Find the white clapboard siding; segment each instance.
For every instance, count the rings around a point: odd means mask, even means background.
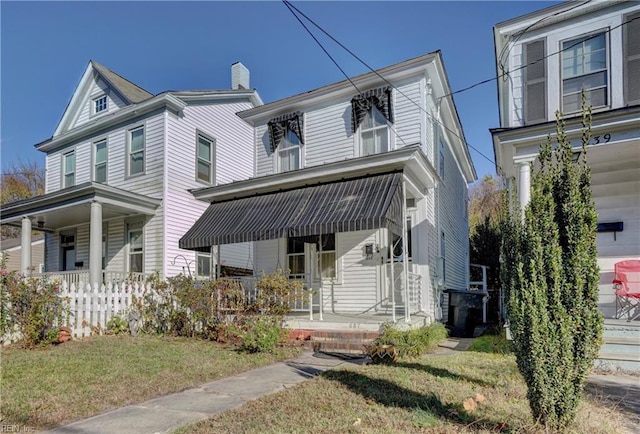
[[[362,312],[375,306],[378,301],[381,283],[379,279],[379,260],[366,261],[363,256],[365,244],[378,244],[376,234],[380,230],[366,231],[343,232],[337,234],[338,262],[338,269],[342,279],[341,284],[336,284],[333,288],[335,301],[334,306],[336,312]]]
[[[77,185],[92,181],[92,176],[91,172],[92,166],[92,149],[91,142],[85,141],[75,145],[76,172],[75,175],[75,184]]]
[[[46,168],[45,191],[46,193],[50,193],[59,190],[61,187],[61,155],[60,151],[55,153],[49,154],[46,157]]]
[[[440,228],[445,234],[446,251],[445,260],[445,286],[450,289],[468,289],[468,274],[469,246],[468,223],[465,217],[464,206],[466,205],[465,198],[467,191],[465,181],[448,146],[445,146],[445,173],[443,182],[439,185],[438,190],[440,205]],[[441,234],[437,234],[439,243]]]
[[[396,149],[408,145],[420,143],[423,136],[422,128],[425,123],[420,121],[427,115],[421,109],[423,103],[421,95],[421,80],[412,79],[409,83],[397,85],[398,91],[394,91],[394,124],[395,136]]]
[[[277,240],[265,240],[255,242],[254,246],[255,254],[255,271],[258,276],[263,272],[267,274],[274,272],[279,269],[283,270],[287,268],[286,259],[285,261],[286,252],[281,251],[287,246]]]
[[[188,190],[208,186],[196,179],[196,138],[198,132],[215,141],[215,180],[217,185],[252,177],[254,168],[253,151],[253,129],[234,113],[253,107],[248,100],[229,103],[196,104],[187,106],[180,117],[167,113],[168,130],[167,165],[167,174],[165,230],[165,250],[166,275],[174,275],[180,273],[185,263],[181,255],[191,264],[191,271],[195,270],[195,252],[178,248],[179,239],[184,235],[208,207],[208,203],[196,200]],[[226,246],[221,249],[223,264],[245,268],[252,254],[252,246],[248,243]]]
[[[45,271],[50,271],[59,270],[60,250],[59,246],[59,242],[60,238],[58,234],[45,233]]]

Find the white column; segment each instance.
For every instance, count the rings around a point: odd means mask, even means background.
[[[518,195],[520,208],[523,216],[524,216],[524,211],[530,200],[530,192],[531,186],[530,173],[531,167],[529,161],[519,163],[519,176]]]
[[[406,191],[406,182],[403,177],[402,186],[402,242],[403,274],[403,280],[405,303],[405,322],[410,323],[410,302],[409,298],[410,294],[409,285],[408,252],[407,227],[406,198],[407,198]]]
[[[89,257],[89,279],[92,286],[101,285],[103,280],[102,275],[102,204],[97,201],[91,201],[90,224]]]
[[[21,271],[27,276],[31,276],[32,268],[31,259],[32,261],[31,246],[31,234],[32,226],[30,217],[24,215],[22,219],[21,234]]]

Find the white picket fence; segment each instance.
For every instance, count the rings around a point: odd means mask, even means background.
[[[128,313],[134,301],[134,297],[141,298],[150,285],[143,282],[127,281],[119,283],[112,283],[93,288],[87,283],[69,283],[65,281],[60,284],[59,296],[65,300],[66,314],[56,326],[65,326],[71,329],[73,337],[77,338],[104,333],[108,321],[115,316],[121,316],[126,322]],[[1,337],[1,341],[6,344],[18,341],[21,337],[16,329]]]
[[[67,316],[59,326],[65,326],[71,328],[73,337],[82,337],[104,332],[108,321],[115,316],[121,316],[126,322],[126,316],[133,303],[134,297],[141,298],[146,290],[145,283],[141,282],[123,282],[118,284],[112,283],[93,288],[88,283],[68,284],[64,281],[60,290],[60,297],[65,298],[68,311]]]

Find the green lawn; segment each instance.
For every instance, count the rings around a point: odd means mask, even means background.
[[[329,371],[322,376],[285,391],[250,402],[241,407],[200,423],[181,428],[180,433],[422,433],[472,433],[495,432],[532,433],[544,432],[543,428],[533,424],[526,397],[526,389],[512,356],[474,352],[446,356],[432,356],[409,362],[401,362],[395,365],[370,365]],[[621,432],[622,416],[611,408],[596,400],[585,399],[581,405],[577,425],[567,432],[597,434]]]
[[[1,371],[1,397],[0,412],[2,416],[2,424],[21,425],[37,429],[51,428],[72,420],[104,412],[114,408],[146,400],[152,397],[181,390],[205,382],[269,364],[292,356],[297,350],[283,349],[277,355],[240,353],[211,342],[192,339],[146,336],[99,336],[79,341],[74,341],[42,350],[25,350],[17,348],[3,348],[0,353]]]

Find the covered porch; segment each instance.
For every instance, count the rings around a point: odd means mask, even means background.
[[[303,280],[307,292],[293,308],[293,312],[309,321],[325,321],[329,317],[349,316],[355,322],[370,320],[375,323],[403,321],[410,324],[413,316],[425,311],[431,286],[428,278],[429,260],[410,253],[419,250],[412,239],[418,240],[419,229],[427,226],[423,215],[409,218],[428,187],[434,185],[435,180],[420,149],[411,147],[387,154],[387,161],[377,155],[359,159],[368,162],[366,173],[356,169],[359,162],[351,162],[350,170],[333,172],[335,164],[264,177],[274,185],[266,189],[260,178],[212,188],[204,192],[193,192],[197,198],[211,201],[209,208],[180,241],[181,248],[211,252],[214,259],[221,244],[253,241],[255,247],[254,270],[268,272],[278,270],[289,273],[290,278]],[[255,277],[235,277],[250,292],[255,290]],[[317,177],[305,177],[304,173],[320,172]],[[256,193],[252,183],[262,186],[262,191]],[[227,191],[235,186],[232,195]],[[301,180],[292,180],[297,174]]]
[[[70,285],[84,283],[95,285],[106,283],[117,283],[127,279],[139,280],[143,278],[144,266],[145,239],[144,235],[146,222],[155,215],[161,200],[134,193],[98,183],[87,183],[10,204],[3,208],[0,223],[20,227],[22,240],[21,273],[30,277],[48,276]],[[34,273],[31,260],[31,237],[34,230],[45,232],[45,273]],[[112,246],[109,250],[110,239]]]

